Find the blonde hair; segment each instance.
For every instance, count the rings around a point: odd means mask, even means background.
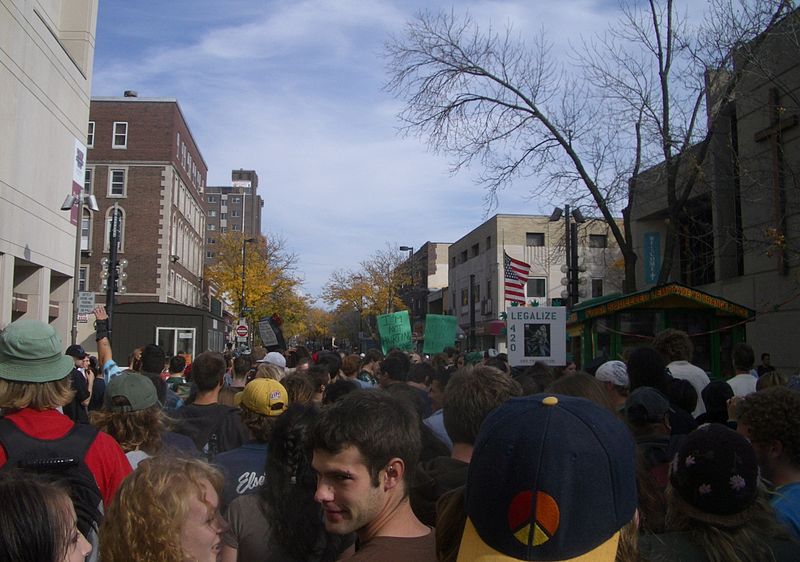
[[[0,379],[0,408],[13,409],[32,408],[38,410],[54,409],[70,403],[75,396],[75,392],[72,388],[71,373],[65,377],[59,380],[40,383],[23,382]]]
[[[266,363],[261,363],[258,367],[255,374],[255,378],[261,378],[272,379],[277,381],[281,381],[285,376],[285,372],[281,369],[274,365]]]
[[[125,412],[97,411],[90,413],[90,423],[100,430],[112,436],[120,445],[125,452],[136,450],[141,450],[153,456],[162,449],[162,432],[167,429],[166,417],[158,404],[147,409],[133,412]]]
[[[224,483],[221,471],[201,460],[169,456],[156,456],[141,462],[136,470],[127,477],[117,490],[114,501],[107,510],[100,532],[100,559],[104,562],[186,562],[186,555],[180,542],[180,530],[187,516],[189,499],[193,494],[201,500],[202,481],[207,479],[220,495]]]

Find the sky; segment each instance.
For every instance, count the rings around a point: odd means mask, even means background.
[[[616,16],[617,4],[614,0],[491,0],[458,2],[382,0],[101,0],[99,5],[92,96],[121,96],[124,90],[136,90],[140,97],[176,97],[208,167],[207,185],[230,185],[231,169],[255,169],[259,176],[259,192],[264,200],[262,232],[284,238],[288,249],[298,255],[297,274],[304,280],[303,291],[316,299],[334,269],[357,269],[359,262],[389,245],[421,247],[425,242],[455,242],[496,212],[526,214],[550,213],[554,202],[529,199],[530,178],[518,180],[500,194],[499,205],[487,215],[484,189],[475,183],[478,167],[452,174],[446,157],[430,153],[424,139],[399,134],[401,102],[384,88],[388,78],[382,46],[421,9],[468,11],[479,24],[503,27],[510,22],[520,34],[548,29],[556,52],[565,52],[570,42],[601,30]]]

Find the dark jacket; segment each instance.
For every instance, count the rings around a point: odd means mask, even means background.
[[[410,497],[412,509],[419,520],[429,526],[436,526],[436,504],[440,497],[447,492],[466,484],[467,474],[469,464],[447,456],[440,456],[429,461],[420,463],[417,467],[415,482],[410,491]]]

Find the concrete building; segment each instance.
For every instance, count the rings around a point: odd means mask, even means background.
[[[707,105],[709,109],[720,106],[721,110],[714,124],[714,135],[699,183],[692,192],[680,224],[680,239],[669,278],[755,310],[755,320],[747,323],[747,340],[758,354],[770,352],[772,364],[788,373],[796,373],[800,363],[800,351],[793,339],[800,317],[800,302],[797,298],[800,275],[800,121],[800,12],[796,11],[780,22],[776,33],[763,36],[753,50],[743,49],[735,63],[743,75],[729,100],[718,99],[726,80],[726,74],[715,75]],[[666,234],[667,200],[662,166],[656,166],[640,175],[641,193],[631,214],[639,261],[638,278],[641,288],[653,287],[661,268],[659,254],[663,251]],[[706,333],[708,326],[698,324],[684,327],[694,333]]]
[[[139,98],[132,92],[126,92],[126,98],[93,98],[89,117],[88,160],[85,189],[96,197],[100,211],[94,214],[84,209],[82,236],[81,290],[96,293],[97,302],[105,302],[104,258],[109,258],[109,230],[112,212],[116,206],[122,216],[117,260],[127,260],[127,278],[122,283],[126,290],[117,295],[117,303],[170,303],[204,309],[202,285],[205,217],[202,195],[206,183],[207,167],[177,101],[166,98]],[[146,334],[142,343],[155,342],[155,335]]]
[[[83,175],[98,0],[72,0],[68,2],[35,2],[19,0],[0,0],[0,130],[3,134],[0,156],[0,328],[17,319],[28,318],[51,322],[66,343],[70,337],[78,212],[60,211],[61,202],[73,191],[73,177]]]
[[[542,307],[561,303],[563,287],[561,280],[566,275],[560,270],[566,259],[566,250],[564,242],[565,221],[551,222],[547,216],[497,214],[449,247],[448,289],[449,299],[444,304],[446,313],[457,317],[459,326],[465,333],[474,337],[474,348],[479,349],[496,348],[505,351],[505,336],[500,334],[502,327],[500,316],[510,304],[505,295],[504,274],[504,253],[531,266],[530,275],[525,289],[527,305],[536,300]],[[601,221],[591,220],[578,226],[578,249],[579,263],[584,270],[581,274],[582,300],[621,291],[624,271],[619,250],[606,224]]]
[[[443,296],[448,283],[449,257],[448,253],[449,243],[426,242],[423,246],[413,253],[406,263],[410,269],[411,285],[403,288],[401,297],[408,307],[412,326],[412,332],[422,337],[424,318],[426,314],[442,314],[444,305]]]
[[[245,238],[254,237],[261,234],[261,214],[263,206],[263,200],[258,193],[258,174],[253,170],[246,170],[241,169],[232,171],[232,181],[230,186],[209,186],[205,189],[204,198],[204,205],[206,216],[206,233],[204,261],[206,266],[211,265],[216,261],[216,253],[215,246],[220,235],[229,232],[244,232]]]

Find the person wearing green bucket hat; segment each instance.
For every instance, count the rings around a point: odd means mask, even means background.
[[[20,320],[7,325],[0,333],[0,408],[4,411],[0,422],[0,470],[8,463],[10,468],[18,466],[24,461],[69,457],[75,463],[84,465],[94,478],[104,505],[109,505],[119,484],[131,471],[130,465],[118,443],[111,437],[86,424],[76,424],[59,410],[73,399],[70,375],[74,366],[73,358],[64,354],[61,340],[52,326],[37,320]],[[85,452],[82,457],[75,454]]]

